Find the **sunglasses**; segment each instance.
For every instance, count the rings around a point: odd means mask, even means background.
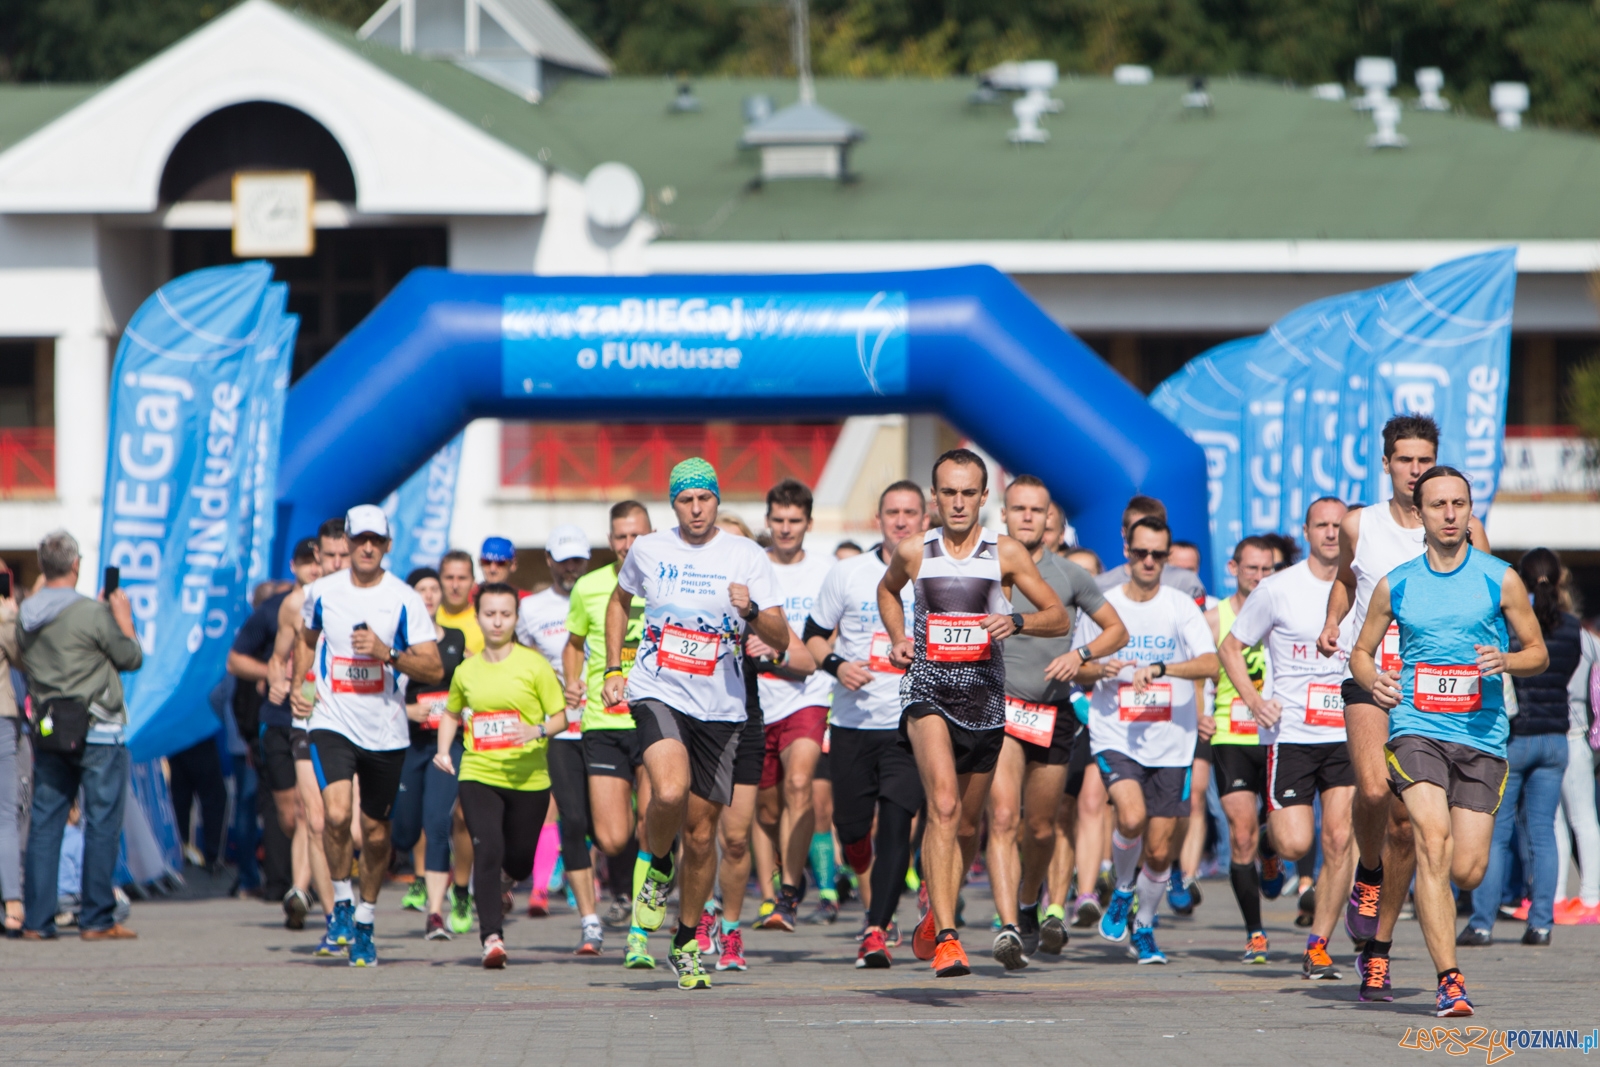
[[[1170,550],[1155,550],[1130,548],[1127,550],[1130,560],[1139,561],[1149,558],[1159,562],[1165,562],[1170,555]]]

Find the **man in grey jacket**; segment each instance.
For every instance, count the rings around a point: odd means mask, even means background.
[[[139,669],[143,654],[135,636],[130,601],[120,589],[99,601],[76,593],[80,564],[79,545],[69,532],[58,529],[44,536],[37,553],[45,581],[43,588],[23,602],[19,613],[20,645],[36,716],[55,698],[74,698],[88,707],[90,717],[87,741],[77,752],[64,753],[36,747],[31,822],[26,858],[24,939],[36,940],[56,938],[57,875],[63,832],[70,808],[82,788],[84,837],[80,934],[84,941],[135,938],[135,933],[115,921],[113,885],[130,770],[129,756],[123,745],[126,715],[119,672]]]

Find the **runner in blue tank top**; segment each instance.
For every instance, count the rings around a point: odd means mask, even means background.
[[[1386,752],[1391,785],[1408,810],[1417,840],[1416,911],[1439,978],[1435,1013],[1440,1017],[1473,1015],[1456,959],[1454,936],[1455,902],[1450,882],[1470,891],[1483,879],[1494,822],[1507,774],[1504,675],[1529,676],[1543,672],[1549,658],[1524,585],[1514,568],[1470,546],[1471,490],[1465,476],[1453,468],[1436,466],[1417,479],[1413,496],[1424,527],[1425,554],[1393,569],[1374,589],[1365,621],[1350,660],[1351,674],[1391,716]],[[1375,657],[1391,620],[1399,625],[1401,670],[1379,673]],[[1520,643],[1520,651],[1509,652],[1508,627]]]

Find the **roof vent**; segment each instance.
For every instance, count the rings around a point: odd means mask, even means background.
[[[1152,68],[1143,65],[1123,64],[1115,67],[1112,74],[1113,82],[1118,85],[1132,86],[1147,85],[1153,81],[1154,75]]]
[[[1420,110],[1433,111],[1449,111],[1451,106],[1448,100],[1439,94],[1445,83],[1444,75],[1441,69],[1437,67],[1417,68],[1414,76],[1416,86],[1419,92],[1419,98],[1415,106]]]
[[[683,113],[699,112],[703,105],[693,93],[691,85],[687,82],[681,82],[678,87],[677,93],[669,108],[672,112]]]
[[[763,122],[772,115],[775,110],[775,105],[772,97],[766,94],[752,94],[744,97],[742,103],[742,115],[746,125],[753,125]]]
[[[1041,114],[1059,112],[1065,107],[1061,100],[1051,97],[1048,92],[1059,83],[1059,67],[1053,60],[1001,63],[980,75],[979,87],[968,100],[975,104],[999,102],[1001,92],[1021,92],[1029,102],[1025,110],[1031,112],[1035,121]],[[1013,110],[1020,122],[1024,122],[1014,103]]]
[[[1398,126],[1402,115],[1399,100],[1386,96],[1372,105],[1371,110],[1376,127],[1376,133],[1367,139],[1367,146],[1374,149],[1403,148],[1408,144],[1408,139],[1398,133]]]
[[[1396,67],[1393,59],[1386,57],[1367,57],[1358,58],[1355,68],[1354,81],[1365,90],[1364,96],[1356,100],[1353,105],[1357,110],[1373,110],[1379,102],[1388,98],[1388,90],[1397,83]]]
[[[1337,102],[1345,100],[1346,94],[1344,85],[1336,82],[1329,82],[1315,85],[1311,87],[1310,91],[1313,98],[1319,100]]]
[[[1208,92],[1206,79],[1202,76],[1196,76],[1191,81],[1190,90],[1182,96],[1182,105],[1185,109],[1196,110],[1203,110],[1209,115],[1213,108],[1213,101]]]
[[[865,136],[860,128],[815,103],[796,103],[748,126],[741,141],[742,146],[758,148],[761,154],[762,178],[767,181],[805,178],[844,179],[848,177],[848,152],[850,147]]]
[[[1521,116],[1529,107],[1529,89],[1526,83],[1516,82],[1497,82],[1492,85],[1490,91],[1490,106],[1496,112],[1498,125],[1505,130],[1516,130],[1521,128]]]
[[[1040,126],[1039,120],[1046,109],[1041,105],[1041,99],[1030,92],[1014,101],[1012,110],[1018,125],[1008,132],[1008,140],[1014,144],[1041,144],[1049,141],[1049,132]]]

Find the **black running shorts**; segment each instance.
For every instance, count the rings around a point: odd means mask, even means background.
[[[638,732],[641,751],[646,752],[655,744],[671,740],[684,745],[689,755],[691,793],[714,804],[725,805],[731,801],[737,748],[746,724],[742,722],[705,721],[693,718],[652,697],[629,702]]]
[[[583,747],[587,774],[591,777],[615,777],[634,782],[636,769],[642,765],[643,753],[637,729],[602,729],[583,732],[581,743]]]
[[[1219,796],[1225,796],[1233,792],[1247,791],[1263,796],[1266,787],[1268,746],[1256,744],[1248,745],[1226,744],[1212,746],[1213,776],[1216,782]]]
[[[850,844],[865,838],[870,833],[879,801],[892,803],[913,815],[924,805],[924,793],[916,761],[896,730],[856,729],[835,725],[830,727],[830,751],[828,755],[833,792],[834,815],[833,822],[842,843]]]
[[[321,788],[359,776],[360,782],[360,806],[364,816],[381,822],[389,820],[401,781],[407,749],[375,751],[359,747],[343,735],[334,731],[318,729],[310,731],[311,758]]]
[[[261,762],[261,777],[269,790],[275,793],[293,790],[297,783],[293,734],[306,734],[289,726],[263,726],[260,742]]]
[[[930,715],[937,715],[945,725],[949,733],[955,764],[955,770],[958,775],[991,773],[996,766],[1005,735],[1003,728],[972,730],[955,722],[932,702],[918,701],[905,706],[898,731],[903,742],[910,750],[909,723]]]
[[[1317,794],[1328,789],[1344,786],[1355,786],[1356,780],[1346,741],[1325,743],[1277,743],[1268,748],[1267,795],[1269,810],[1312,804]]]

